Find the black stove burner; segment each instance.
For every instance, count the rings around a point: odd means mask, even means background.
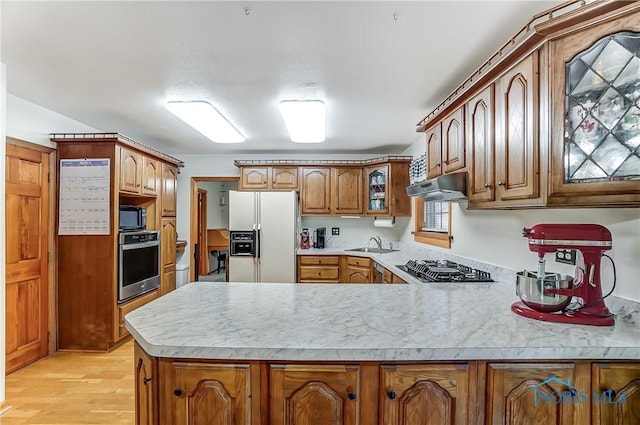
[[[410,260],[404,265],[398,265],[397,267],[424,282],[493,282],[489,273],[450,261],[446,260]]]

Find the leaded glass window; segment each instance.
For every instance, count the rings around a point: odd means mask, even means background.
[[[574,57],[566,66],[566,100],[567,110],[565,128],[565,182],[590,182],[633,179],[640,178],[640,33],[628,32],[620,32],[601,39],[590,48]]]

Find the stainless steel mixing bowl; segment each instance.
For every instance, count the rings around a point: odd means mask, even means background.
[[[562,275],[555,273],[546,273],[544,279],[540,279],[536,274],[525,270],[517,273],[516,286],[516,293],[525,305],[537,311],[546,312],[554,312],[563,310],[571,301],[571,296],[545,293],[545,289],[569,289],[573,287],[573,277],[566,275]]]

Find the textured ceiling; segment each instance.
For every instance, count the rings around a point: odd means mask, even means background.
[[[122,1],[20,2],[1,1],[1,60],[7,67],[7,92],[101,130],[118,132],[171,154],[284,152],[291,153],[399,153],[422,136],[414,128],[421,119],[536,13],[560,3],[556,1],[422,1],[402,2],[332,1],[244,2],[198,1],[126,2]],[[165,110],[166,100],[207,100],[219,109],[248,139],[240,145],[215,145]],[[320,98],[327,103],[327,141],[321,144],[301,145],[290,142],[276,106],[281,99]]]

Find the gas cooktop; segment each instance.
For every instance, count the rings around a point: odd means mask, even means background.
[[[406,272],[423,282],[493,282],[489,273],[447,260],[410,260],[406,264],[395,266]]]

